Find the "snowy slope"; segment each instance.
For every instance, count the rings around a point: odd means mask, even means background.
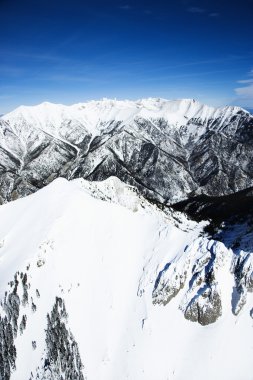
[[[251,331],[253,322],[250,313],[252,306],[251,280],[252,274],[251,256],[239,265],[237,259],[251,253],[252,236],[248,236],[248,251],[236,255],[227,245],[200,235],[203,225],[192,222],[181,222],[181,228],[176,227],[173,218],[166,216],[154,206],[150,205],[132,189],[113,178],[99,184],[78,180],[70,182],[59,178],[35,194],[0,207],[0,261],[1,277],[0,288],[1,308],[0,333],[9,350],[5,358],[14,358],[16,370],[12,369],[11,380],[27,380],[32,378],[58,380],[61,373],[65,380],[75,379],[100,380],[186,380],[214,380],[252,380],[252,342]],[[241,280],[246,292],[246,303],[237,315],[231,311],[233,289]],[[70,361],[73,366],[67,376],[64,362],[70,368]],[[10,361],[5,364],[5,372],[14,363]],[[10,302],[15,313],[8,316]],[[219,295],[218,312],[216,299],[213,294]],[[13,343],[16,347],[17,359],[13,350]],[[7,330],[8,317],[11,323]],[[206,320],[212,316],[215,320]]]

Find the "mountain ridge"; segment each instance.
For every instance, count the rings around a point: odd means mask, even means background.
[[[236,232],[232,227],[226,231],[223,241],[201,235],[205,224],[183,220],[179,227],[169,218],[115,177],[99,183],[78,179],[71,181],[59,178],[34,194],[7,204],[0,207],[0,263],[3,274],[0,285],[0,358],[0,373],[5,380],[33,379],[56,380],[61,376],[67,380],[110,380],[114,379],[163,380],[169,378],[179,380],[189,377],[195,380],[200,380],[207,369],[206,379],[248,379],[251,372],[252,283],[252,227],[238,243],[241,253],[228,246],[228,241],[235,240],[242,232],[242,226],[238,225]],[[181,229],[185,222],[192,228]],[[241,358],[238,362],[238,348]],[[225,358],[220,352],[226,352]]]
[[[148,99],[137,102],[127,101],[103,100],[99,102],[93,101],[83,105],[79,104],[63,108],[72,110],[69,114],[62,110],[62,106],[46,103],[37,107],[28,108],[28,120],[17,111],[0,118],[0,166],[1,182],[0,199],[2,203],[31,193],[51,182],[54,178],[63,177],[70,179],[81,177],[91,180],[102,180],[115,175],[128,184],[136,186],[143,195],[165,204],[176,203],[194,195],[221,196],[245,189],[253,185],[253,173],[251,166],[253,135],[253,116],[239,107],[228,107],[217,109],[208,107],[192,100],[170,101],[162,99]],[[55,108],[60,107],[60,114],[55,113]],[[82,115],[80,119],[75,114]]]
[[[114,114],[110,116],[113,120],[122,121],[126,119],[126,115],[121,114],[122,109],[127,109],[128,113],[127,118],[136,117],[142,113],[143,109],[152,116],[167,119],[170,123],[174,123],[184,125],[182,115],[186,118],[200,117],[205,118],[216,114],[216,117],[228,113],[236,113],[240,111],[247,113],[249,112],[237,106],[213,107],[208,106],[193,99],[184,99],[170,100],[159,98],[145,98],[134,101],[130,100],[118,100],[105,98],[101,100],[92,100],[87,102],[74,104],[69,106],[48,102],[43,102],[34,106],[20,106],[12,111],[2,116],[2,120],[14,120],[17,118],[27,118],[27,121],[36,122],[36,115],[39,121],[38,124],[45,123],[46,119],[50,122],[59,123],[60,117],[75,118],[78,120],[78,113],[81,123],[87,121],[82,118],[82,113],[88,113],[99,112],[103,115],[111,109],[115,108]],[[43,113],[45,120],[40,121]],[[58,113],[63,114],[59,116],[56,114]],[[94,123],[94,113],[92,116]],[[175,114],[174,119],[171,115]],[[187,116],[189,112],[190,116]]]

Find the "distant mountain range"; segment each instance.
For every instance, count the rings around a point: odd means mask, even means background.
[[[147,197],[165,204],[169,204],[202,194],[213,196],[229,194],[245,189],[253,185],[253,175],[251,162],[253,137],[252,129],[253,118],[250,113],[238,107],[212,108],[190,99],[171,101],[160,99],[145,99],[137,101],[116,101],[108,99],[69,106],[45,103],[32,107],[20,107],[0,119],[1,130],[0,151],[0,180],[1,186],[0,195],[3,202],[29,194],[49,183],[59,176],[71,179],[80,177],[92,180],[103,180],[113,175],[119,177],[122,181],[135,186]]]

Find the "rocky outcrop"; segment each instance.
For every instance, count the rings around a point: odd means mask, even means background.
[[[222,314],[222,306],[220,294],[216,287],[211,285],[212,286],[208,285],[199,290],[197,295],[191,300],[186,309],[184,314],[185,318],[193,322],[197,322],[203,325],[207,325],[215,322]]]
[[[233,293],[233,297],[232,308],[234,315],[238,315],[247,301],[247,296],[248,292],[253,293],[253,257],[252,253],[242,253],[233,259],[235,260],[232,265],[232,269],[235,277],[235,285]]]
[[[157,278],[152,296],[154,304],[166,305],[182,291],[183,295],[180,302],[179,307],[184,313],[185,318],[193,322],[197,322],[204,326],[215,322],[222,314],[222,302],[220,286],[218,279],[219,274],[226,266],[229,271],[228,263],[231,258],[232,253],[220,242],[203,238],[198,238],[177,258],[172,262],[167,264],[163,270],[159,274]]]
[[[249,293],[253,293],[253,223],[252,216],[241,215],[234,223],[224,222],[217,224],[215,228],[212,224],[207,225],[208,234],[198,238],[187,247],[183,253],[167,264],[160,272],[157,277],[152,295],[154,304],[166,305],[175,297],[186,319],[204,325],[215,322],[222,314],[223,306],[224,302],[223,299],[229,297],[230,301],[231,312],[237,316],[249,302]],[[199,210],[204,215],[206,210]],[[253,313],[251,308],[250,315],[252,318]],[[230,284],[228,289],[227,284]]]
[[[153,304],[161,304],[165,306],[167,304],[177,295],[184,286],[186,281],[189,263],[186,261],[182,267],[177,265],[175,262],[166,264],[164,268],[159,274],[156,281],[152,296],[153,296]]]

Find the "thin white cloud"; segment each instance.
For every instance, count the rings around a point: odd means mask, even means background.
[[[253,83],[249,85],[250,86],[236,88],[235,90],[238,96],[240,96],[244,98],[248,98],[250,97],[253,105]]]
[[[238,80],[237,82],[241,84],[248,84],[253,83],[253,79],[248,79],[246,80]]]
[[[246,85],[244,86],[235,88],[235,93],[236,93],[238,97],[238,101],[240,101],[243,105],[244,107],[248,107],[253,108],[253,70],[251,70],[249,74],[251,77],[251,78],[244,80],[238,80],[238,83]]]

